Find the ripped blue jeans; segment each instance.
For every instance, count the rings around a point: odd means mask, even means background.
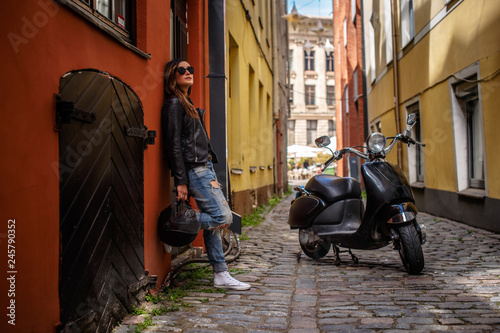
[[[208,229],[215,228],[221,225],[232,223],[232,213],[230,208],[217,181],[216,175],[211,160],[203,166],[193,168],[188,171],[189,183],[189,193],[196,201],[199,211],[197,217],[203,231],[205,246],[210,263],[213,267],[215,273],[226,271],[228,269],[225,260],[220,231]],[[215,184],[210,182],[215,181]]]

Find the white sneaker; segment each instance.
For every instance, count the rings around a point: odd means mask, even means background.
[[[251,288],[251,285],[239,281],[233,277],[232,277],[228,271],[223,271],[225,272],[215,273],[214,282],[214,286],[217,288],[229,289],[238,290],[247,290]]]

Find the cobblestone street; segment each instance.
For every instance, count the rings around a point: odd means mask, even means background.
[[[241,280],[252,284],[250,291],[219,293],[192,293],[182,301],[190,303],[192,307],[160,316],[153,316],[153,325],[148,327],[144,332],[381,332],[416,331],[426,332],[439,331],[500,332],[500,235],[474,228],[448,220],[421,213],[418,221],[427,226],[427,243],[423,246],[426,264],[422,275],[410,276],[405,272],[398,253],[389,246],[376,251],[352,251],[359,257],[359,263],[355,265],[347,253],[341,253],[342,263],[338,266],[333,265],[334,257],[332,251],[319,263],[301,254],[296,230],[289,230],[287,223],[288,211],[293,195],[290,195],[270,212],[260,226],[244,229],[250,239],[241,241],[241,256],[229,266],[249,272],[235,276]],[[117,332],[133,331],[133,326],[122,325]],[[208,302],[199,302],[203,297]]]

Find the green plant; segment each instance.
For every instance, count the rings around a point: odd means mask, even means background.
[[[147,314],[147,311],[143,309],[140,309],[135,306],[133,306],[132,314],[135,315]]]
[[[278,197],[275,193],[271,198],[268,203],[269,209],[271,209],[273,208],[282,201],[282,198]]]
[[[191,270],[187,275],[187,277],[193,280],[196,280],[205,279],[212,274],[212,269],[208,266],[204,266],[206,267],[202,267],[195,269]]]
[[[154,316],[158,316],[163,314],[165,313],[179,311],[180,309],[180,307],[176,305],[172,305],[174,306],[161,306],[160,308],[156,308],[152,310],[151,314]]]
[[[159,308],[156,308],[152,310],[151,314],[154,316],[158,316],[164,313],[163,311],[163,307]]]
[[[156,304],[160,303],[162,306],[149,310],[141,309],[134,306],[132,310],[132,315],[147,315],[158,316],[168,312],[178,311],[182,308],[189,308],[194,306],[181,300],[189,294],[188,290],[196,290],[202,288],[206,283],[211,284],[212,279],[212,270],[209,265],[191,264],[185,267],[185,271],[178,274],[176,281],[180,283],[175,288],[171,286],[164,288],[162,293],[155,295],[147,294],[144,301]],[[145,329],[153,324],[152,318],[147,317],[143,323],[136,325],[135,332],[141,332]],[[227,292],[224,289],[204,288],[202,292],[223,293]],[[244,270],[233,269],[234,272],[244,272]],[[201,300],[204,303],[210,300],[206,298]]]
[[[166,298],[170,301],[174,302],[175,303],[179,302],[182,298],[188,295],[188,292],[184,289],[183,288],[173,289],[168,288],[166,289],[165,290]]]
[[[207,265],[191,264],[186,266],[184,271],[177,275],[176,284],[176,288],[168,287],[164,289],[165,299],[175,303],[179,303],[183,297],[188,296],[188,290],[196,290],[202,288],[203,292],[214,292],[212,287],[211,289],[205,287],[211,285],[212,278],[212,269]]]
[[[259,225],[263,220],[264,222],[264,217],[261,215],[265,212],[265,207],[263,206],[259,206],[249,215],[245,214],[242,219],[242,225],[243,227],[248,226],[254,226]]]
[[[148,293],[145,297],[146,302],[150,302],[154,304],[161,302],[162,298],[162,296],[160,295],[155,296]]]
[[[278,204],[283,200],[275,194],[274,194],[267,203],[258,207],[249,215],[245,214],[242,219],[242,227],[249,226],[255,226],[260,224],[265,219],[264,215],[267,213]]]
[[[153,324],[153,322],[151,318],[149,317],[147,318],[146,318],[144,322],[137,324],[135,328],[135,333],[139,333],[143,331],[145,329]]]

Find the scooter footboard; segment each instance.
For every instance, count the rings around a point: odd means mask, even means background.
[[[325,208],[325,204],[320,198],[310,195],[312,196],[302,196],[294,200],[292,203],[289,214],[288,223],[292,229],[301,228],[306,228],[311,226],[314,218]]]
[[[313,231],[319,236],[329,236],[334,234],[342,237],[354,234],[359,228],[362,222],[362,213],[363,205],[361,199],[347,199],[336,202],[325,209],[314,219]]]
[[[361,199],[344,199],[346,200],[341,200],[334,203],[329,206],[318,215],[315,219],[314,224],[319,225],[327,225],[338,224],[342,223],[342,225],[346,227],[347,230],[357,230],[357,229],[361,223],[363,216],[363,203]]]

